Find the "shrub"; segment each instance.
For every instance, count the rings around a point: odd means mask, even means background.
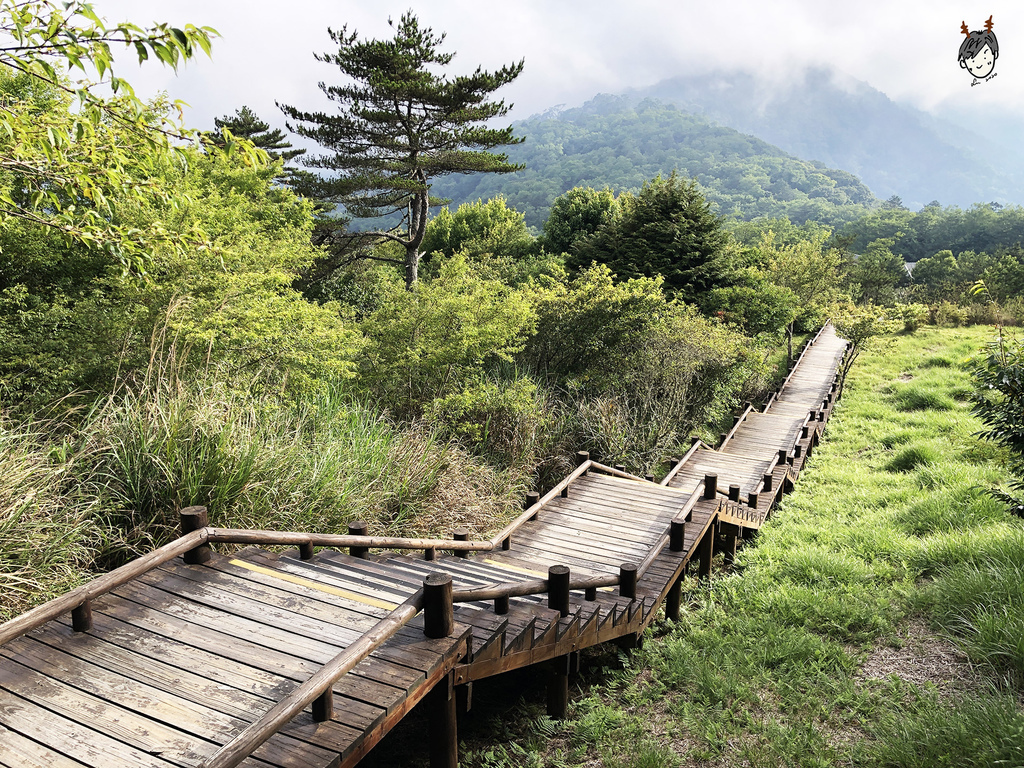
[[[966,324],[968,315],[967,310],[951,302],[944,300],[931,310],[934,324],[941,326],[961,327]]]
[[[927,307],[921,304],[914,303],[912,304],[903,304],[897,305],[897,310],[903,323],[903,330],[907,333],[914,333],[929,320],[929,311]]]
[[[522,346],[536,323],[535,313],[522,292],[511,289],[499,281],[479,277],[468,265],[462,255],[443,261],[436,277],[419,281],[412,291],[392,286],[374,311],[361,323],[369,342],[358,381],[366,392],[403,418],[416,418],[433,401],[461,393],[482,379],[487,368],[510,359]]]

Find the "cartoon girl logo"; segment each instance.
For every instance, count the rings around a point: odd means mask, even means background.
[[[993,72],[999,49],[998,42],[992,30],[993,24],[991,15],[984,24],[985,31],[969,31],[966,23],[962,21],[961,30],[966,37],[960,46],[958,58],[960,67],[966,69],[973,77],[972,86],[995,76]]]

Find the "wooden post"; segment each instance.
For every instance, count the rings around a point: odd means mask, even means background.
[[[469,682],[455,686],[455,690],[457,706],[457,713],[466,714],[470,712],[472,708],[473,688],[473,683]]]
[[[179,514],[181,535],[185,535],[208,526],[208,512],[206,506],[191,506],[181,510]],[[202,564],[208,561],[212,556],[212,550],[209,544],[203,544],[183,553],[183,559],[186,564]]]
[[[680,552],[684,551],[685,531],[685,522],[680,520],[672,520],[670,524],[670,550],[674,552]]]
[[[669,470],[674,469],[678,465],[680,461],[680,457],[669,457],[668,462]]]
[[[453,671],[440,680],[431,691],[427,698],[430,723],[430,768],[458,768],[457,713]]]
[[[710,576],[712,563],[714,544],[714,531],[713,527],[707,530],[700,543],[698,555],[699,555],[699,565],[698,576],[703,577]]]
[[[740,491],[740,486],[737,484],[731,484],[729,487],[728,498],[730,501],[737,502],[739,501]]]
[[[509,609],[509,598],[508,594],[494,599],[494,610],[496,614],[501,615],[507,614]]]
[[[302,542],[299,547],[300,560],[309,560],[313,558],[314,554],[314,547],[311,541],[309,542]]]
[[[801,430],[801,439],[807,439],[809,435],[809,429],[810,429],[808,425],[804,425]]]
[[[431,561],[436,560],[436,550],[433,548],[428,548],[424,550],[424,560]]]
[[[348,530],[348,534],[354,536],[367,536],[368,526],[367,521],[357,520],[349,523]],[[362,559],[367,559],[368,553],[368,547],[353,546],[348,549],[351,556]]]
[[[644,475],[644,479],[649,482],[654,482],[655,478],[654,474],[649,473]]]
[[[579,467],[589,460],[590,456],[589,452],[580,450],[576,452],[575,460],[576,466]],[[587,474],[585,471],[583,475]]]
[[[707,500],[716,498],[717,490],[717,474],[705,474],[704,481],[704,488],[703,499]]]
[[[799,458],[802,454],[802,447],[800,444],[794,445],[793,458]]]
[[[561,616],[565,617],[569,615],[569,592],[570,570],[568,566],[562,565],[549,566],[548,573],[548,608],[559,611]]]
[[[726,441],[727,437],[727,433],[720,433],[719,435],[718,446],[719,448],[723,447]]]
[[[617,464],[613,467],[617,470],[621,472],[626,472],[626,465],[622,464]]]
[[[772,490],[773,486],[773,474],[769,472],[763,474],[763,491],[768,492]]]
[[[723,544],[724,562],[727,566],[734,564],[737,545],[737,532],[734,526],[729,526],[728,530],[725,531]]]
[[[788,451],[785,449],[779,449],[778,454],[778,463],[783,464],[787,463],[788,459]]]
[[[91,600],[87,599],[72,610],[72,623],[73,631],[78,632],[85,632],[91,630],[93,625],[91,606]]]
[[[568,679],[570,662],[568,654],[551,659],[547,691],[548,695],[548,716],[553,719],[564,719],[567,713],[568,699]]]
[[[620,596],[631,599],[636,599],[637,577],[638,566],[634,563],[624,563],[620,565],[619,574],[619,590]]]
[[[312,714],[315,722],[325,722],[331,720],[333,716],[333,692],[332,687],[328,687],[322,694],[313,701],[312,706]]]
[[[534,491],[526,492],[524,503],[524,510],[529,508],[539,502],[540,496],[538,492]],[[530,520],[534,520],[538,517],[536,513],[530,517]]]
[[[678,622],[680,617],[681,588],[682,584],[682,575],[674,580],[669,590],[664,604],[666,617],[670,620]]]
[[[468,529],[460,528],[453,531],[453,539],[456,541],[469,541],[470,533]],[[464,550],[457,550],[453,553],[456,557],[464,559],[468,557],[468,551]]]
[[[445,573],[431,573],[423,581],[424,597],[424,632],[427,637],[434,638],[449,637],[454,630],[454,618],[452,596],[452,575]]]
[[[748,495],[748,499],[747,504],[751,509],[757,509],[759,498],[758,493],[754,492],[750,492]]]
[[[585,600],[590,601],[595,601],[597,597],[597,587],[587,587],[584,594]]]

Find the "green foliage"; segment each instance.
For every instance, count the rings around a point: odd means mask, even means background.
[[[515,79],[522,71],[523,61],[490,73],[479,68],[472,74],[451,79],[437,72],[451,63],[454,54],[439,51],[445,37],[421,26],[411,10],[399,19],[393,40],[358,40],[357,32],[327,30],[338,49],[334,54],[316,55],[317,60],[337,66],[346,82],[341,85],[319,84],[327,98],[339,105],[340,113],[308,112],[283,104],[281,108],[294,123],[289,129],[322,145],[328,154],[303,158],[305,166],[324,170],[325,174],[305,173],[294,178],[295,189],[332,207],[342,204],[351,216],[359,218],[401,215],[400,225],[369,234],[372,238],[395,241],[405,249],[404,262],[408,287],[416,282],[429,205],[431,181],[447,174],[475,172],[506,173],[519,169],[504,156],[486,151],[498,146],[517,143],[511,128],[500,129],[485,127],[488,120],[506,115],[510,108],[502,101],[486,101],[492,92]]]
[[[776,334],[794,322],[801,306],[795,293],[790,289],[771,282],[758,270],[748,270],[738,276],[739,284],[712,290],[701,304],[705,312],[737,326],[745,333],[752,335],[765,334]]]
[[[861,304],[870,303],[886,306],[893,306],[896,302],[896,288],[907,282],[908,278],[902,257],[895,254],[890,250],[893,244],[892,240],[879,239],[869,244],[863,253],[857,255],[847,269],[847,278],[849,291],[854,300]]]
[[[527,340],[520,359],[540,374],[555,381],[564,381],[571,378],[603,380],[623,368],[631,352],[668,312],[668,305],[662,292],[660,279],[638,278],[616,283],[608,266],[596,265],[582,271],[569,281],[545,279],[531,291],[537,314],[537,333]]]
[[[818,221],[835,227],[865,214],[876,201],[869,189],[851,174],[818,163],[799,160],[770,144],[650,98],[634,106],[627,97],[599,96],[582,107],[533,117],[515,125],[517,134],[528,141],[509,150],[509,158],[528,167],[507,180],[476,176],[440,181],[432,191],[460,202],[504,193],[513,207],[524,212],[528,225],[540,228],[549,217],[554,200],[575,187],[610,188],[618,190],[638,190],[647,179],[676,170],[685,177],[693,177],[717,214],[749,220],[761,216],[787,216],[794,222]]]
[[[975,399],[974,412],[984,423],[986,428],[978,434],[982,437],[992,441],[1009,452],[1014,479],[1009,486],[1016,492],[1024,491],[1024,343],[1000,337],[997,342],[991,343],[985,352],[972,361],[971,369],[977,388]],[[1010,505],[1016,514],[1024,516],[1024,497],[1000,493],[1000,498]]]
[[[486,254],[512,258],[523,258],[533,249],[534,239],[527,229],[523,214],[508,207],[505,197],[500,196],[485,202],[481,200],[460,205],[453,214],[446,206],[428,223],[421,248],[425,255],[434,253],[449,257],[461,252],[471,257]]]
[[[920,329],[929,319],[929,311],[927,307],[921,304],[915,303],[908,304],[898,304],[896,308],[903,323],[903,330],[907,333],[913,333]]]
[[[508,360],[521,349],[535,322],[534,310],[522,294],[495,280],[484,279],[474,273],[461,254],[442,262],[436,277],[424,280],[412,292],[393,288],[381,298],[378,308],[361,323],[368,340],[359,383],[395,412],[404,416],[415,415],[429,403],[464,391],[466,387],[480,381],[489,365]]]
[[[684,301],[695,302],[700,295],[721,283],[728,237],[719,218],[714,215],[693,181],[682,179],[674,172],[666,178],[659,176],[645,184],[639,195],[624,194],[619,196],[617,210],[593,235],[578,243],[568,263],[578,268],[587,266],[593,262],[606,265],[621,279],[662,276],[667,292]]]
[[[550,213],[544,224],[544,243],[546,248],[553,253],[571,253],[577,243],[596,233],[600,227],[616,214],[617,203],[613,192],[607,188],[599,191],[589,187],[574,187],[556,198],[552,204]]]
[[[150,251],[151,279],[143,282],[126,275],[93,250],[63,242],[52,233],[28,223],[8,220],[0,231],[4,270],[0,282],[0,337],[6,342],[0,353],[0,389],[9,400],[42,403],[80,388],[110,392],[118,378],[130,381],[148,369],[152,349],[174,350],[180,369],[218,368],[226,379],[247,388],[257,383],[288,394],[328,386],[332,381],[352,375],[352,359],[362,343],[339,304],[311,304],[291,287],[295,273],[316,257],[310,242],[310,209],[273,181],[273,167],[248,165],[226,153],[203,154],[194,149],[183,151],[189,166],[169,164],[160,169],[159,181],[183,195],[173,206],[159,201],[117,200],[117,225],[142,231],[158,224],[176,232],[184,246],[154,249]]]
[[[70,240],[103,248],[120,267],[145,271],[148,251],[156,244],[180,242],[175,231],[156,226],[144,231],[121,226],[112,221],[114,199],[171,200],[175,190],[148,182],[138,169],[178,156],[175,140],[192,136],[168,117],[166,108],[142,104],[127,81],[115,74],[112,48],[122,45],[134,51],[140,63],[151,57],[174,69],[200,49],[209,55],[214,29],[189,25],[179,29],[162,23],[146,29],[127,22],[110,26],[97,15],[90,4],[76,0],[70,2],[1,0],[0,29],[9,42],[0,52],[0,88],[5,94],[5,107],[0,113],[0,214],[56,229]],[[87,76],[98,74],[99,82],[69,80],[66,73],[77,70]],[[98,95],[106,85],[113,91],[112,97]]]

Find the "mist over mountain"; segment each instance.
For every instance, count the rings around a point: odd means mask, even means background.
[[[746,72],[717,72],[709,75],[673,77],[648,88],[631,91],[627,96],[637,101],[653,97],[767,141],[796,156],[850,172],[860,178],[879,199],[899,195],[906,206],[916,210],[934,200],[963,207],[980,202],[1019,203],[1024,201],[1024,185],[1020,182],[1021,152],[1006,144],[1010,133],[1007,116],[991,114],[971,122],[978,130],[965,128],[962,115],[951,110],[938,117],[896,102],[869,85],[827,68],[811,68],[781,83]]]

